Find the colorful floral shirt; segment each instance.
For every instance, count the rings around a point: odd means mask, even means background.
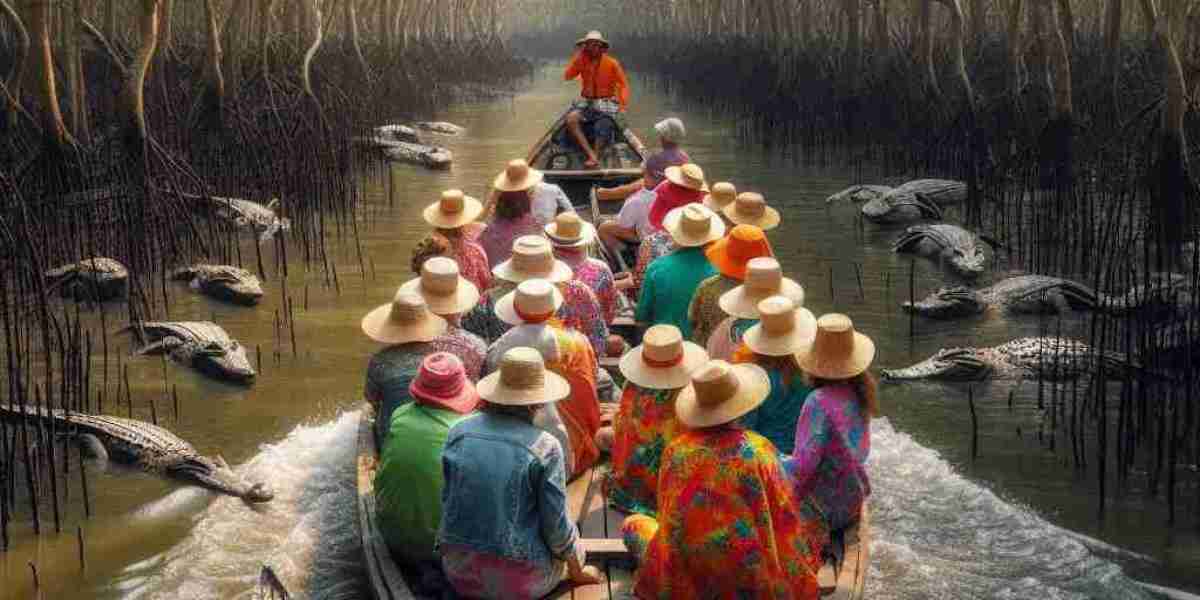
[[[474,383],[482,376],[482,370],[487,351],[487,345],[480,336],[459,327],[450,326],[442,335],[430,342],[432,348],[430,352],[444,351],[457,356],[463,363],[467,377]]]
[[[636,302],[640,293],[641,287],[644,281],[646,270],[654,260],[670,253],[675,247],[672,239],[666,231],[657,231],[642,239],[638,249],[638,254],[632,275],[634,284],[628,291],[630,295],[630,299]]]
[[[539,219],[531,211],[514,220],[495,218],[479,235],[479,242],[486,253],[488,260],[489,268],[493,268],[511,257],[513,243],[516,238],[526,235],[543,235],[543,227],[547,222]]]
[[[742,340],[747,330],[759,322],[759,319],[744,319],[730,316],[725,318],[713,331],[708,340],[706,348],[710,358],[714,360],[718,359],[732,362],[735,354],[739,347],[743,346]]]
[[[863,410],[854,386],[846,384],[823,386],[807,396],[795,432],[795,448],[791,456],[784,461],[786,469],[793,479],[797,497],[811,497],[821,509],[833,530],[842,529],[858,520],[866,496],[870,495],[870,484],[864,465],[870,453],[870,431],[868,418]]]
[[[722,294],[742,284],[741,281],[719,273],[702,281],[695,291],[688,312],[692,325],[692,341],[702,346],[707,346],[709,338],[718,325],[728,316],[719,306],[719,299]]]
[[[762,435],[772,442],[782,454],[790,454],[795,444],[796,425],[806,398],[812,390],[804,384],[803,378],[798,372],[793,375],[790,382],[785,387],[781,371],[774,369],[766,369],[771,385],[769,394],[762,404],[742,417],[740,421],[743,426]]]
[[[502,321],[496,316],[495,309],[496,302],[506,294],[515,290],[516,284],[498,278],[494,280],[493,286],[482,293],[476,306],[462,316],[461,322],[462,328],[471,332],[483,339],[488,346],[509,330],[512,326]]]
[[[598,356],[604,356],[606,348],[606,339],[609,332],[607,323],[594,317],[600,313],[599,303],[589,286],[579,281],[571,280],[557,285],[564,297],[564,301],[554,319],[564,326],[584,334]],[[495,306],[499,299],[516,288],[516,284],[503,280],[497,279],[493,287],[482,294],[479,303],[462,317],[462,327],[481,337],[489,345],[497,340],[513,326],[500,319],[495,312]]]
[[[617,291],[614,284],[614,277],[610,267],[603,261],[588,257],[583,251],[565,251],[557,248],[554,255],[572,268],[575,280],[582,282],[593,292],[597,300],[606,325],[613,322],[617,312]]]
[[[683,427],[678,422],[675,412],[675,400],[679,389],[660,390],[643,388],[627,380],[619,408],[613,420],[614,438],[611,450],[611,470],[606,481],[608,498],[613,507],[625,512],[655,515],[657,511],[657,492],[660,460],[666,447]]]
[[[487,290],[491,285],[492,277],[491,268],[488,262],[488,256],[482,245],[473,239],[461,235],[450,240],[454,257],[458,264],[461,276],[474,284],[479,291]]]
[[[675,325],[686,340],[690,340],[692,333],[691,321],[688,317],[688,309],[693,295],[700,282],[716,273],[701,247],[686,247],[677,250],[654,261],[647,270],[640,294],[636,312],[636,322],[652,325],[661,324]]]
[[[683,432],[671,442],[663,453],[658,487],[659,519],[638,515],[628,518],[623,528],[628,546],[636,550],[644,548],[634,590],[639,598],[818,599],[816,573],[821,563],[821,550],[828,540],[828,531],[820,519],[797,500],[774,446],[760,435],[729,425]]]

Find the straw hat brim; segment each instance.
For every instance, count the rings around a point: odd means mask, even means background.
[[[544,230],[548,239],[551,241],[552,245],[559,247],[581,247],[589,244],[596,238],[596,229],[594,225],[585,221],[581,223],[580,237],[578,239],[562,238],[557,235],[558,228],[556,222],[552,222],[545,225]]]
[[[764,238],[761,242],[754,242],[761,247],[755,249],[756,252],[760,250],[767,252],[761,255],[756,254],[745,258],[736,258],[730,251],[730,237],[726,236],[712,244],[706,251],[706,256],[717,271],[724,276],[739,280],[745,279],[748,262],[754,258],[769,256],[769,245]]]
[[[743,336],[743,342],[755,353],[768,356],[784,356],[805,350],[812,345],[817,330],[816,317],[808,309],[801,307],[796,312],[794,329],[784,335],[770,335],[764,328],[761,322],[748,329]]]
[[[706,192],[710,191],[707,183],[702,181],[700,187],[695,187],[683,176],[681,167],[677,166],[669,166],[664,170],[665,178],[672,183],[688,189]]]
[[[506,170],[496,176],[493,182],[493,188],[501,192],[520,191],[524,191],[530,189],[540,183],[544,179],[544,174],[540,171],[530,167],[525,178],[518,181],[512,181],[508,179]]]
[[[412,324],[397,324],[389,319],[392,304],[388,303],[377,307],[368,313],[361,321],[361,328],[368,337],[377,342],[387,344],[395,344],[411,342],[427,342],[433,340],[446,331],[447,327],[447,322],[439,316],[431,314],[427,318]]]
[[[653,389],[673,389],[685,387],[690,381],[689,374],[708,360],[707,352],[700,345],[687,341],[683,341],[683,359],[679,364],[671,367],[652,367],[643,360],[643,346],[638,346],[621,357],[619,364],[620,371],[625,378],[642,388]]]
[[[732,203],[732,202],[725,204],[721,204],[716,201],[713,195],[709,193],[702,199],[702,204],[719,214],[723,213],[725,207]]]
[[[695,388],[689,384],[681,390],[676,402],[676,414],[680,421],[689,427],[696,428],[710,427],[730,422],[744,415],[762,404],[770,391],[770,380],[765,370],[761,367],[751,364],[737,364],[730,367],[739,380],[739,387],[735,396],[711,408],[703,407],[697,402]]]
[[[515,289],[497,300],[494,310],[497,317],[502,321],[510,325],[521,325],[527,322],[516,313],[515,304],[516,291]],[[562,305],[564,301],[564,297],[555,286],[552,290],[553,306],[555,314]]]
[[[513,268],[512,260],[510,259],[497,265],[493,269],[493,274],[500,279],[514,283],[520,283],[527,280],[540,278],[549,280],[553,283],[561,283],[573,279],[573,273],[570,266],[560,260],[555,259],[550,273],[534,273],[519,271]]]
[[[714,216],[710,218],[710,227],[707,233],[701,236],[690,235],[682,229],[681,224],[684,207],[679,207],[668,213],[663,220],[663,227],[667,230],[675,244],[682,247],[694,247],[701,246],[722,238],[725,234],[725,225],[722,220]]]
[[[778,226],[781,220],[780,213],[775,209],[768,206],[764,208],[764,213],[756,218],[750,218],[745,215],[736,212],[736,202],[733,202],[721,209],[726,218],[727,218],[736,225],[751,225],[756,226],[765,231],[772,229]]]
[[[475,386],[466,383],[458,393],[452,396],[437,396],[423,392],[417,386],[410,386],[410,395],[420,404],[447,409],[462,414],[472,411],[479,405],[479,396]]]
[[[549,370],[544,371],[544,385],[534,389],[518,389],[505,386],[501,380],[501,372],[497,370],[480,380],[476,386],[479,396],[490,403],[513,406],[524,406],[550,403],[558,401],[570,396],[570,386],[564,378]]]
[[[446,295],[439,295],[425,292],[420,277],[405,283],[400,286],[399,292],[411,291],[423,297],[430,311],[439,316],[443,315],[464,313],[477,305],[481,294],[474,284],[460,275],[458,279],[457,287],[454,293]]]
[[[719,297],[718,304],[722,311],[731,316],[744,319],[759,319],[757,303],[772,295],[781,295],[787,297],[798,305],[803,305],[805,295],[803,287],[792,279],[784,277],[781,282],[780,290],[774,292],[758,293],[749,293],[746,285],[740,285],[726,292]]]
[[[436,202],[424,209],[423,218],[431,226],[444,229],[455,229],[474,221],[482,214],[483,206],[477,199],[468,196],[464,198],[463,211],[452,215],[440,211],[441,202]]]
[[[867,370],[873,361],[876,351],[875,342],[865,335],[854,331],[854,349],[851,355],[843,359],[833,359],[821,356],[816,353],[817,348],[811,346],[797,354],[797,360],[802,370],[811,375],[823,379],[835,380],[851,378],[858,375]]]
[[[603,38],[590,38],[586,37],[579,38],[574,45],[578,46],[586,42],[591,41],[596,41],[602,43],[606,47],[610,47],[610,42]]]

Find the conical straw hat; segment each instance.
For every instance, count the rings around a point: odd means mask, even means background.
[[[770,230],[778,226],[780,222],[780,215],[777,210],[766,205],[764,197],[760,194],[753,192],[744,192],[739,194],[733,203],[723,208],[723,214],[732,222],[736,224],[755,225],[764,230]]]
[[[705,196],[703,200],[703,204],[714,211],[718,212],[722,211],[725,207],[735,201],[737,194],[736,187],[731,182],[717,182],[712,185],[710,193]]]
[[[758,303],[770,296],[781,295],[791,299],[796,306],[804,306],[805,294],[803,288],[792,279],[783,277],[781,267],[777,259],[770,257],[759,257],[750,260],[747,264],[744,283],[723,294],[719,299],[719,306],[726,314],[743,319],[759,319]]]
[[[663,226],[670,234],[675,244],[681,247],[694,247],[703,245],[721,238],[725,232],[724,222],[712,211],[701,204],[695,203],[691,203],[673,209],[664,217]]]
[[[399,291],[417,293],[424,298],[430,310],[437,315],[449,315],[463,313],[474,307],[478,302],[480,295],[479,291],[473,283],[461,276],[457,262],[450,258],[438,256],[427,259],[422,265],[420,277],[402,285]]]
[[[511,292],[503,296],[496,302],[495,313],[500,320],[511,325],[519,325],[527,323],[541,323],[554,315],[564,302],[564,298],[555,285],[545,279],[533,279],[522,282]]]
[[[362,319],[361,326],[366,335],[377,342],[388,344],[395,344],[418,341],[422,342],[431,341],[446,331],[448,322],[430,312],[424,300],[420,295],[410,292],[398,292],[391,303],[382,305],[374,309]]]
[[[680,388],[688,384],[690,372],[706,362],[708,358],[706,351],[695,343],[684,341],[678,328],[672,325],[655,325],[646,330],[641,344],[625,354],[619,362],[620,371],[628,380],[643,388],[654,389],[671,389]]]
[[[443,191],[440,200],[426,207],[423,212],[424,220],[433,227],[444,229],[454,229],[474,221],[482,212],[482,205],[477,199],[466,196],[461,190],[454,189]]]
[[[843,314],[832,313],[821,316],[817,321],[817,332],[812,345],[807,349],[797,353],[798,363],[803,370],[811,375],[822,379],[837,380],[851,378],[865,371],[870,365],[875,355],[875,345],[869,337],[856,331],[850,318]]]
[[[761,404],[770,392],[770,381],[766,371],[757,365],[749,364],[732,365],[722,360],[711,360],[691,373],[689,384],[680,391],[676,404],[676,413],[680,421],[692,428],[710,427],[730,422],[746,414]]]
[[[494,178],[493,187],[500,192],[512,191],[522,191],[532,188],[543,180],[544,175],[541,171],[531,168],[525,160],[521,159],[510,160],[504,170]]]
[[[565,263],[555,258],[549,241],[540,236],[528,235],[519,237],[513,243],[511,258],[497,265],[492,271],[495,276],[506,281],[517,283],[530,279],[547,279],[557,284],[571,279],[573,275],[571,268]]]
[[[567,397],[570,393],[570,386],[564,378],[545,369],[542,355],[535,349],[528,347],[516,347],[505,352],[496,371],[480,380],[476,387],[479,395],[490,403],[505,405],[531,405],[555,402]]]
[[[816,331],[816,318],[809,310],[796,306],[792,300],[784,296],[772,296],[758,303],[760,322],[746,331],[743,340],[752,351],[758,354],[769,356],[786,356],[806,348],[812,344]]]

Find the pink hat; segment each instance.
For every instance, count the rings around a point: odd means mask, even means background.
[[[463,364],[459,358],[447,352],[436,352],[426,357],[422,362],[416,376],[410,385],[409,391],[416,401],[453,411],[462,414],[468,413],[475,409],[480,399],[474,386],[467,378]]]

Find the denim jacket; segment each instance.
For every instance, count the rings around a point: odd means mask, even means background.
[[[566,488],[563,452],[558,441],[543,429],[511,416],[483,413],[461,420],[451,428],[443,454],[444,487],[442,494],[443,515],[438,536],[439,545],[455,545],[513,560],[542,563],[555,559],[564,560],[572,553],[579,532],[566,513]]]

